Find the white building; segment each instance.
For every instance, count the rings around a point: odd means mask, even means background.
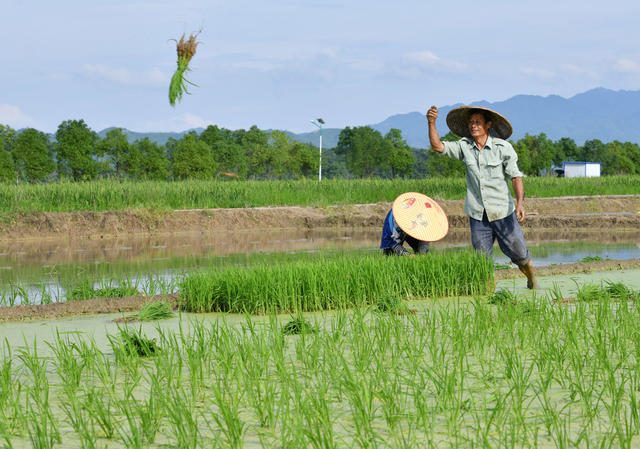
[[[581,177],[599,177],[601,173],[601,162],[596,162],[564,161],[563,166],[564,177],[568,178]]]

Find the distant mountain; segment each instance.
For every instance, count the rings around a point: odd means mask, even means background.
[[[640,91],[616,91],[603,88],[596,88],[569,98],[552,95],[546,97],[530,95],[519,95],[500,102],[478,101],[470,104],[492,108],[508,118],[514,127],[513,140],[518,140],[526,134],[537,135],[544,132],[552,141],[568,136],[581,146],[585,140],[598,139],[605,142],[618,141],[640,143]],[[392,128],[398,128],[409,145],[416,148],[425,148],[429,146],[427,134],[427,122],[425,116],[426,111],[393,115],[379,123],[368,125],[384,134]],[[202,132],[200,128],[179,133],[140,133],[125,131],[130,141],[146,137],[163,145],[171,137],[178,138],[190,131]],[[322,131],[324,148],[336,147],[341,128],[327,128]],[[319,131],[297,134],[285,131],[292,138],[298,141],[319,145]],[[460,104],[439,107],[438,129],[442,136],[448,132],[445,120],[447,113]],[[109,129],[99,132],[102,137]]]
[[[194,131],[199,134],[205,129],[201,128],[195,128],[180,132],[153,132],[147,133],[130,131],[130,130],[122,128],[124,133],[127,137],[129,142],[131,143],[137,140],[141,140],[145,138],[164,146],[170,138],[180,139],[185,134]],[[110,127],[98,132],[98,135],[103,139],[109,131],[114,129],[117,127]]]

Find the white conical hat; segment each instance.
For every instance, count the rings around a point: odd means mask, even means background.
[[[409,192],[399,195],[393,202],[392,210],[395,221],[401,229],[409,235],[421,241],[436,241],[441,239],[447,234],[449,227],[448,220],[443,210],[434,200],[423,194],[414,192]]]

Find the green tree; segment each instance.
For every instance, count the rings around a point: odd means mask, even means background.
[[[548,139],[544,133],[534,136],[527,134],[514,145],[519,159],[519,166],[520,170],[527,174],[537,176],[544,172],[550,173],[554,158],[556,158],[556,148],[552,141]],[[530,165],[528,169],[526,160],[527,152],[530,160]]]
[[[33,128],[29,128],[17,134],[14,139],[12,152],[13,158],[16,168],[22,177],[30,182],[38,181],[42,181],[48,178],[55,170],[55,164],[48,136],[45,134]]]
[[[554,163],[559,166],[561,165],[563,161],[574,161],[578,160],[581,150],[574,141],[572,138],[564,137],[559,140],[555,145],[557,150],[556,151],[556,159],[554,159]]]
[[[61,123],[58,128],[55,135],[56,141],[55,149],[57,154],[58,168],[59,174],[69,176],[76,181],[91,180],[96,178],[100,170],[100,165],[96,159],[97,155],[95,145],[97,138],[97,134],[90,129],[83,120],[66,120]]]
[[[623,143],[615,141],[607,143],[601,156],[602,170],[602,175],[624,175],[640,173],[640,149],[637,144],[629,143],[631,142]]]
[[[169,161],[166,155],[163,147],[152,141],[147,137],[137,140],[130,146],[130,151],[123,159],[123,164],[129,176],[135,179],[156,180],[167,180],[169,173]]]
[[[8,126],[0,124],[0,182],[17,182],[17,176],[15,164],[11,153],[15,131]]]
[[[124,173],[124,160],[129,156],[130,146],[128,139],[122,128],[115,128],[108,131],[104,139],[99,139],[96,145],[99,154],[103,154],[109,157],[116,177],[121,177]]]
[[[391,152],[391,146],[378,131],[368,126],[349,128],[351,127],[347,127],[341,131],[336,149],[336,154],[344,154],[347,166],[354,176],[361,178],[365,176],[372,177],[376,170],[389,168]]]
[[[200,179],[210,179],[215,175],[217,167],[210,147],[194,133],[187,133],[180,140],[170,139],[167,144],[172,158],[172,169],[174,177],[180,179],[187,179],[191,178]]]
[[[411,147],[402,138],[401,130],[395,128],[391,128],[384,138],[388,143],[390,147],[390,158],[389,163],[391,170],[392,179],[398,176],[406,176],[411,173],[415,162]]]
[[[296,141],[292,141],[290,147],[287,162],[287,170],[290,175],[295,178],[306,177],[315,177],[318,172],[319,162],[319,150],[313,145],[309,143],[303,143]],[[323,153],[328,154],[324,150],[323,148]]]
[[[210,124],[200,135],[200,139],[209,145],[213,154],[214,159],[217,163],[219,172],[223,174],[234,176],[241,178],[246,178],[249,171],[249,166],[247,158],[241,142],[242,138],[235,134],[234,132],[224,128],[219,128]]]
[[[604,143],[597,139],[587,140],[582,147],[579,160],[587,162],[601,162],[605,151],[605,147]]]
[[[429,151],[427,154],[426,169],[429,176],[448,177],[458,177],[465,176],[466,170],[465,164],[463,162],[434,151]],[[456,141],[461,138],[454,133],[450,132],[440,139],[443,141]]]

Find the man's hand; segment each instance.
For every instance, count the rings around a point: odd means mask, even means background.
[[[431,106],[426,115],[429,124],[435,124],[435,122],[438,116],[438,110],[436,106]]]
[[[523,204],[519,201],[516,206],[516,217],[519,223],[521,223],[525,220],[526,216],[525,210]]]

